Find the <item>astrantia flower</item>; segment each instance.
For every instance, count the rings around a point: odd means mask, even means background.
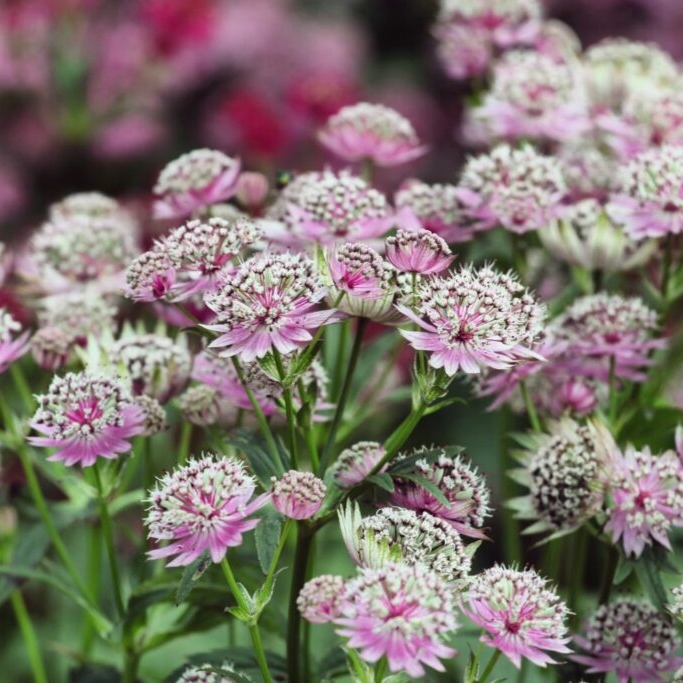
[[[506,368],[523,360],[540,357],[532,349],[541,331],[545,310],[512,274],[499,273],[488,265],[476,270],[470,266],[465,266],[446,278],[434,278],[420,283],[416,289],[414,309],[398,304],[398,310],[420,326],[422,331],[401,330],[401,334],[417,349],[430,352],[429,363],[434,368],[444,368],[447,375],[452,376],[459,370],[469,374],[481,372],[481,367]]]
[[[342,488],[349,488],[363,481],[380,461],[384,456],[386,452],[383,446],[376,442],[365,441],[357,443],[341,452],[331,469],[335,483]]]
[[[201,384],[189,388],[177,398],[178,406],[186,420],[195,425],[203,427],[216,424],[233,426],[236,422],[239,409],[235,405],[230,403],[222,393],[213,387]]]
[[[444,240],[427,230],[412,231],[399,229],[395,235],[386,239],[386,252],[387,260],[401,272],[428,275],[439,273],[449,267],[455,258]]]
[[[683,147],[675,145],[667,145],[643,152],[629,163],[622,173],[618,192],[613,197],[607,208],[609,215],[618,223],[622,224],[629,235],[636,240],[646,237],[659,237],[683,232]]]
[[[404,117],[393,109],[382,105],[363,102],[345,107],[331,117],[318,135],[320,142],[329,150],[342,159],[352,162],[367,160],[384,167],[399,165],[413,160],[423,155],[427,149],[420,144],[412,124]]]
[[[49,206],[49,215],[51,221],[68,220],[77,217],[96,219],[128,216],[130,221],[131,217],[125,213],[119,203],[114,199],[98,192],[83,192],[70,195]]]
[[[336,619],[339,615],[339,604],[343,596],[346,581],[341,576],[329,575],[321,575],[310,580],[303,586],[297,598],[297,606],[303,618],[312,623],[327,623]]]
[[[672,451],[659,455],[653,455],[647,446],[641,452],[629,445],[623,454],[618,453],[614,460],[614,468],[610,481],[610,491],[611,503],[608,511],[609,517],[604,530],[611,534],[613,543],[621,542],[626,554],[640,556],[647,545],[651,545],[653,540],[670,549],[669,533],[672,527],[683,527],[683,463],[680,456]]]
[[[236,198],[240,205],[245,208],[252,211],[256,210],[263,206],[268,195],[269,187],[268,179],[262,173],[254,172],[242,172],[238,178],[236,190]]]
[[[22,327],[20,323],[16,321],[6,309],[0,307],[0,374],[6,371],[13,362],[27,352],[29,348],[28,340],[30,335],[28,330],[22,331]]]
[[[231,220],[214,217],[204,221],[192,220],[174,230],[165,238],[160,246],[170,258],[173,264],[177,279],[172,291],[176,300],[183,300],[198,292],[210,292],[214,290],[224,275],[230,271],[233,259],[260,237],[260,232],[255,223],[247,218],[238,218]]]
[[[299,175],[286,187],[268,212],[268,217],[281,222],[282,228],[278,230],[276,222],[265,223],[264,228],[267,237],[276,242],[293,247],[309,248],[312,241],[327,245],[342,242],[372,240],[387,232],[390,227],[391,216],[386,198],[360,178],[346,171],[336,174],[328,169],[322,172],[312,172]]]
[[[311,261],[301,254],[267,254],[251,258],[239,266],[234,273],[227,276],[219,288],[205,298],[207,306],[216,313],[216,323],[205,327],[219,333],[219,337],[209,347],[219,349],[219,356],[238,356],[246,362],[261,358],[275,348],[282,354],[289,354],[312,340],[311,330],[330,321],[333,311],[311,311],[325,295],[325,290]]]
[[[191,667],[185,670],[179,679],[174,683],[236,683],[236,679],[227,674],[218,673],[209,669],[217,667],[208,663],[204,665],[196,667]],[[239,680],[245,680],[241,675]],[[231,665],[229,670],[232,671]],[[220,668],[225,668],[225,665]]]
[[[546,581],[533,570],[529,569],[522,571],[497,565],[474,577],[467,591],[467,605],[462,609],[470,619],[488,633],[481,638],[484,643],[500,651],[519,669],[523,657],[540,667],[556,663],[546,652],[567,653],[571,651],[565,645],[569,641],[565,620],[569,613],[567,607],[555,591],[548,588]]]
[[[390,564],[381,569],[360,568],[358,576],[347,583],[339,609],[340,616],[335,619],[340,635],[349,638],[348,646],[359,650],[360,657],[373,664],[385,655],[391,672],[406,671],[411,677],[419,677],[425,674],[424,665],[443,671],[440,659],[454,657],[455,651],[442,642],[457,628],[452,588],[437,574],[422,565]]]
[[[175,266],[169,254],[162,247],[158,246],[154,249],[143,253],[134,260],[129,266],[126,273],[126,295],[135,301],[148,302],[169,298],[176,280],[177,275]]]
[[[627,143],[638,151],[643,151],[649,147],[655,147],[670,144],[681,144],[683,140],[683,94],[678,87],[653,93],[649,97],[635,96],[627,100],[624,105],[623,117],[626,122],[631,135]]]
[[[566,191],[561,165],[558,159],[540,154],[529,146],[513,150],[509,145],[499,145],[489,153],[469,159],[463,170],[459,184],[459,197],[467,207],[465,214],[470,220],[473,228],[487,230],[499,225],[515,233],[522,233],[539,229],[547,225],[557,214],[559,203]]]
[[[574,637],[574,642],[587,654],[573,655],[571,659],[588,667],[587,673],[615,673],[618,683],[626,683],[630,680],[636,683],[662,683],[668,679],[665,675],[683,664],[683,659],[675,653],[680,646],[680,640],[673,625],[650,604],[625,596],[608,605],[600,606],[583,628],[583,635]]]
[[[205,149],[198,149],[181,156],[167,165],[161,172],[153,192],[158,198],[154,206],[154,213],[156,218],[182,218],[208,206],[226,200],[234,195],[240,170],[240,161],[215,150]]]
[[[494,66],[492,88],[485,96],[481,105],[471,110],[470,114],[475,125],[484,132],[488,140],[503,139],[507,140],[532,139],[559,141],[575,138],[589,127],[588,113],[585,94],[578,69],[570,64],[532,50],[507,52]]]
[[[114,459],[131,448],[130,439],[143,431],[144,414],[135,403],[121,381],[106,376],[93,376],[83,372],[54,377],[46,394],[37,397],[39,408],[30,423],[30,427],[45,436],[28,438],[31,444],[41,447],[54,447],[58,449],[48,460],[62,461],[68,466],[79,464],[83,467],[92,466],[98,457]]]
[[[167,566],[187,566],[208,550],[213,562],[218,563],[223,559],[228,548],[240,545],[244,533],[255,528],[260,520],[249,517],[268,502],[269,494],[264,494],[252,499],[256,486],[255,480],[246,472],[243,464],[235,458],[206,455],[200,459],[192,459],[184,466],[161,477],[149,498],[150,505],[145,521],[149,531],[148,536],[156,541],[171,541],[167,546],[150,551],[148,555],[151,560],[175,556]]]
[[[433,34],[437,42],[437,56],[445,72],[449,77],[459,80],[467,79],[485,74],[493,58],[494,51],[490,38],[490,31],[483,27],[471,26],[464,23],[445,23],[434,26]]]
[[[489,502],[490,493],[485,480],[478,470],[466,462],[459,456],[451,457],[444,452],[437,459],[429,458],[418,459],[414,466],[414,473],[436,485],[448,501],[448,505],[444,504],[427,489],[414,481],[401,479],[399,474],[395,480],[395,489],[391,496],[392,504],[420,512],[425,511],[450,523],[461,535],[477,538],[485,538],[482,528],[486,519],[490,514]],[[409,457],[420,455],[420,451],[414,451]],[[428,451],[424,448],[426,456]]]
[[[54,372],[66,364],[73,348],[73,338],[71,334],[60,328],[55,326],[50,326],[38,328],[31,341],[31,349],[33,357],[40,368]]]
[[[142,436],[152,436],[166,429],[167,425],[166,414],[162,405],[154,397],[142,394],[133,398],[133,402],[143,411],[143,427]]]
[[[297,520],[311,519],[321,507],[327,491],[325,484],[317,477],[309,472],[291,470],[284,473],[280,479],[273,478],[272,495],[272,502],[276,510],[286,517]]]

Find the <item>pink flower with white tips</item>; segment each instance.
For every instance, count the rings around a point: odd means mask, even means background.
[[[485,74],[488,70],[492,60],[494,52],[490,39],[489,31],[482,27],[470,26],[466,24],[446,23],[437,25],[433,31],[434,36],[437,41],[437,56],[446,74],[453,79],[462,80]]]
[[[548,588],[544,579],[531,569],[522,571],[497,565],[486,570],[474,578],[467,592],[467,605],[462,610],[476,624],[488,633],[481,638],[483,642],[502,652],[519,669],[521,665],[521,659],[525,658],[540,667],[556,663],[546,652],[569,653],[566,620],[569,610],[556,592]]]
[[[170,298],[177,276],[176,268],[169,255],[161,245],[157,245],[153,250],[145,252],[136,258],[129,266],[126,275],[126,283],[125,294],[134,301],[141,302],[151,302]]]
[[[209,345],[223,356],[237,356],[247,362],[263,357],[275,348],[284,355],[292,353],[312,340],[311,330],[331,321],[334,310],[312,311],[326,294],[312,261],[303,255],[286,253],[273,255],[265,254],[247,260],[228,276],[216,291],[206,296],[205,300],[208,307],[216,313],[216,323],[204,327],[219,333],[219,337]]]
[[[0,374],[6,371],[12,363],[23,355],[28,351],[30,345],[28,341],[30,334],[29,330],[21,332],[22,327],[20,323],[16,321],[6,309],[0,309]]]
[[[399,229],[395,235],[386,239],[386,252],[387,260],[401,272],[425,275],[437,274],[448,268],[455,258],[444,240],[438,236],[426,230],[412,231]]]
[[[55,447],[59,449],[47,460],[62,461],[68,466],[79,464],[84,468],[93,465],[98,457],[113,459],[130,450],[132,437],[142,433],[144,429],[144,414],[120,381],[102,376],[93,376],[86,373],[70,373],[62,377],[54,377],[46,394],[38,397],[39,408],[30,423],[30,427],[45,436],[29,437],[30,444],[41,447]]]
[[[391,672],[406,671],[412,678],[425,675],[424,665],[444,672],[440,659],[452,657],[457,653],[443,642],[457,627],[452,587],[435,572],[418,563],[414,565],[391,563],[380,569],[360,568],[356,578],[349,581],[345,587],[339,610],[340,614],[334,621],[339,627],[336,632],[349,639],[348,646],[359,650],[360,657],[373,664],[385,655]]]
[[[198,459],[191,459],[185,466],[164,475],[150,493],[150,504],[145,521],[149,537],[157,541],[171,541],[167,546],[149,551],[148,556],[151,560],[176,556],[166,565],[172,567],[189,565],[208,550],[214,563],[220,563],[225,556],[228,548],[241,545],[244,533],[257,527],[259,519],[249,517],[268,502],[270,495],[264,494],[253,498],[257,483],[245,470],[244,465],[236,458],[216,457],[210,454]]]
[[[379,104],[359,103],[343,108],[329,119],[324,128],[318,133],[318,138],[322,145],[342,159],[352,162],[368,160],[379,166],[386,167],[403,164],[424,155],[426,148],[421,146],[411,123],[403,116],[391,108]]]
[[[297,598],[297,606],[303,618],[312,623],[328,623],[339,617],[339,604],[343,596],[345,580],[340,576],[332,575],[321,575],[310,580],[304,585]]]
[[[198,149],[182,155],[167,165],[161,172],[153,192],[158,198],[154,205],[154,214],[156,218],[169,219],[186,217],[213,204],[227,200],[235,194],[240,170],[240,161],[215,150],[205,149]]]
[[[434,278],[419,284],[416,290],[417,301],[413,309],[405,305],[397,305],[397,309],[420,327],[421,331],[400,330],[402,334],[415,349],[430,352],[429,363],[433,368],[443,368],[447,375],[452,376],[459,370],[469,374],[479,374],[483,367],[504,369],[524,360],[542,358],[532,349],[541,331],[545,310],[512,274],[499,273],[487,265],[477,270],[469,266],[465,266],[447,278]]]
[[[273,505],[278,512],[291,519],[300,520],[310,519],[321,507],[327,491],[325,484],[312,473],[291,470],[284,473],[280,479],[273,478],[272,497]]]

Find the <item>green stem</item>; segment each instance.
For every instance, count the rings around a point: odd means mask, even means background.
[[[32,392],[18,364],[17,362],[10,364],[10,373],[28,413],[33,413],[35,407]]]
[[[604,605],[608,603],[613,585],[619,558],[618,550],[610,546],[605,546],[608,556],[603,578],[599,600],[599,605]]]
[[[369,322],[367,318],[361,318],[358,323],[350,358],[344,380],[337,403],[332,423],[330,427],[320,462],[319,474],[323,474],[329,463],[331,453],[336,441],[337,432],[341,423],[353,380],[354,373],[360,356],[362,346],[363,336]]]
[[[568,600],[569,606],[573,613],[573,620],[578,622],[578,618],[579,611],[577,603],[582,590],[588,541],[588,534],[581,528],[574,533],[574,547],[572,555],[573,559],[571,565],[572,568],[570,572]],[[574,624],[578,627],[578,623]]]
[[[297,604],[297,598],[306,580],[306,573],[311,545],[313,537],[309,529],[300,521],[297,525],[297,541],[290,589],[288,619],[287,650],[288,672],[288,680],[300,682],[301,660],[300,634],[301,619]],[[304,652],[303,656],[308,658],[308,652]]]
[[[501,412],[501,423],[499,431],[499,453],[502,475],[501,487],[504,500],[509,500],[517,496],[517,485],[512,478],[507,475],[510,457],[507,445],[507,436],[510,431],[510,408],[503,405]],[[513,565],[522,563],[522,546],[519,521],[511,514],[505,512],[502,516],[503,534],[503,547],[506,564]]]
[[[337,326],[338,335],[337,341],[336,358],[332,367],[331,386],[330,395],[333,401],[337,400],[340,393],[340,388],[342,381],[342,375],[346,357],[348,341],[350,336],[350,321],[345,321]]]
[[[490,659],[487,665],[482,673],[478,678],[478,683],[486,683],[496,664],[501,654],[501,650],[495,650]]]
[[[673,235],[668,233],[664,248],[661,287],[661,294],[664,301],[665,308],[667,304],[668,291],[670,278],[672,258],[673,240]]]
[[[618,397],[617,390],[616,365],[615,356],[611,356],[609,363],[609,394],[608,398],[609,404],[609,419],[610,427],[613,431],[616,423]]]
[[[122,679],[122,683],[136,683],[137,679],[137,673],[141,655],[133,650],[126,649],[124,657],[124,669]]]
[[[33,675],[34,683],[48,683],[46,673],[42,659],[35,631],[29,614],[22,595],[18,588],[11,595],[11,603],[24,643]]]
[[[125,604],[123,599],[121,583],[116,552],[114,545],[112,523],[104,493],[99,468],[99,464],[95,462],[93,469],[97,492],[97,496],[104,539],[109,563],[110,571],[114,592],[115,603],[118,615],[121,619],[125,614]]]
[[[382,683],[383,680],[387,671],[387,661],[385,657],[382,657],[376,665],[375,670],[374,679],[375,683]]]
[[[182,465],[186,463],[189,457],[189,453],[191,445],[193,426],[191,422],[187,421],[183,421],[181,427],[178,455],[178,464]]]
[[[532,401],[525,382],[521,381],[519,386],[528,415],[531,424],[534,431],[539,433],[542,432],[542,427],[539,418]]]
[[[88,544],[88,562],[87,567],[88,585],[88,589],[93,596],[98,597],[100,585],[101,567],[101,535],[98,527],[94,523],[90,529]],[[87,660],[93,645],[95,633],[91,620],[86,617],[83,626],[83,630],[81,650],[84,658]]]
[[[274,577],[275,571],[277,567],[281,553],[286,543],[292,523],[293,523],[291,519],[287,519],[284,523],[279,542],[272,559],[265,582],[266,592],[270,590]]]
[[[373,470],[370,474],[375,474],[380,471],[383,466],[392,459],[410,436],[422,417],[428,406],[423,400],[416,407],[412,408],[410,413],[388,438],[385,443],[386,454]]]
[[[296,415],[294,409],[291,390],[290,386],[285,387],[285,381],[287,376],[280,352],[277,348],[273,347],[273,355],[280,380],[284,387],[283,396],[285,404],[285,408],[287,425],[288,445],[293,469],[298,469],[298,449],[296,431]]]

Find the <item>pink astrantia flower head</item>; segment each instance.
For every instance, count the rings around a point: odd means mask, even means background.
[[[59,327],[53,326],[39,328],[31,339],[31,349],[33,357],[38,366],[53,373],[57,370],[65,365],[70,355],[73,348],[73,336],[69,333]]]
[[[459,197],[467,206],[465,213],[474,229],[487,230],[500,225],[511,232],[522,233],[539,229],[549,224],[557,214],[560,202],[567,190],[560,161],[556,158],[542,155],[529,146],[515,149],[507,145],[498,145],[490,153],[470,158],[463,170],[459,185]]]
[[[174,683],[234,683],[235,679],[229,673],[236,673],[230,664],[223,664],[221,667],[221,673],[215,672],[215,664],[207,663],[200,666],[193,666],[186,669],[182,674]]]
[[[386,452],[383,446],[377,442],[363,441],[357,443],[341,452],[331,469],[335,483],[342,488],[349,488],[363,481],[380,461],[384,456]],[[382,469],[386,469],[386,464]]]
[[[232,220],[216,217],[204,221],[192,220],[172,231],[159,246],[170,258],[176,274],[176,281],[172,288],[175,301],[184,300],[198,293],[212,292],[227,273],[233,269],[233,260],[248,246],[257,240],[261,234],[255,223],[246,217],[237,217]]]
[[[68,220],[78,217],[94,219],[115,218],[113,217],[125,218],[130,221],[132,217],[126,213],[115,199],[98,192],[83,192],[72,194],[53,204],[49,208],[49,217],[51,221]]]
[[[303,618],[312,623],[329,623],[339,617],[339,604],[344,595],[345,581],[341,576],[331,575],[321,575],[310,580],[304,585],[297,598],[297,606]]]
[[[272,502],[276,510],[286,517],[297,520],[311,519],[322,506],[327,490],[325,484],[317,477],[309,472],[291,470],[284,473],[280,479],[273,478],[272,495]]]
[[[399,229],[395,236],[390,236],[386,241],[386,252],[387,260],[401,272],[428,275],[436,274],[448,268],[455,258],[446,243],[443,239],[427,230],[412,231]]]
[[[216,424],[223,426],[234,426],[237,422],[239,410],[236,405],[229,402],[224,395],[214,388],[203,384],[199,384],[189,388],[178,397],[177,404],[184,418],[193,425],[204,427]]]
[[[263,225],[266,237],[285,246],[307,249],[315,242],[325,245],[354,241],[366,242],[377,239],[391,228],[392,217],[386,198],[362,179],[345,170],[337,174],[329,170],[312,172],[299,175],[286,187],[267,213],[268,217],[275,220]]]
[[[224,201],[234,195],[240,170],[240,161],[215,150],[205,149],[198,149],[181,156],[167,165],[161,172],[153,192],[158,198],[154,206],[154,215],[158,218],[184,218],[195,212],[216,203]]]
[[[16,321],[6,309],[0,307],[0,374],[6,371],[12,363],[23,355],[28,351],[30,345],[28,341],[30,334],[28,330],[22,332],[22,327],[20,323]]]
[[[126,274],[126,281],[125,294],[134,301],[143,302],[151,302],[170,298],[177,276],[176,268],[170,256],[161,245],[157,245],[154,249],[143,253],[135,259],[128,267]]]
[[[445,670],[439,659],[454,657],[455,651],[442,642],[457,628],[452,587],[438,575],[421,564],[409,565],[396,563],[377,569],[365,568],[359,569],[358,576],[347,583],[339,608],[340,616],[334,620],[339,627],[336,632],[349,639],[348,646],[359,650],[360,657],[373,664],[385,656],[391,672],[405,671],[412,677],[424,676],[426,665],[440,671]]]
[[[626,683],[630,680],[636,683],[663,683],[670,678],[664,676],[683,664],[683,658],[675,654],[680,646],[680,640],[672,623],[647,602],[624,596],[608,605],[601,605],[585,625],[582,636],[575,636],[574,641],[585,653],[571,656],[573,660],[588,667],[587,673],[616,673],[617,683]]]
[[[29,437],[30,444],[41,447],[54,447],[58,449],[48,460],[63,461],[68,467],[77,464],[86,467],[93,465],[98,457],[114,459],[131,448],[130,439],[143,431],[144,416],[121,381],[103,376],[94,376],[83,373],[69,373],[63,377],[54,377],[46,394],[37,397],[39,407],[29,426],[45,436]]]
[[[496,565],[474,577],[467,591],[467,603],[463,610],[472,621],[487,632],[482,638],[483,642],[500,651],[519,669],[523,657],[540,667],[556,663],[546,652],[569,653],[569,648],[565,645],[569,641],[565,620],[569,613],[567,607],[555,591],[547,587],[547,582],[532,569],[520,570]]]
[[[589,128],[587,103],[579,71],[576,67],[547,55],[530,50],[509,51],[494,65],[492,89],[486,94],[482,103],[470,111],[472,122],[480,135],[484,135],[487,141],[500,140],[538,139],[559,142],[575,138]]]
[[[263,357],[275,348],[282,354],[290,354],[312,340],[311,331],[330,321],[333,311],[311,311],[325,295],[325,290],[311,260],[302,255],[286,253],[260,255],[247,260],[228,276],[216,291],[206,296],[206,305],[216,313],[216,322],[205,327],[219,333],[219,337],[209,345],[223,356],[236,356],[247,362]]]
[[[238,178],[236,190],[236,198],[240,205],[245,208],[251,210],[259,209],[265,202],[267,198],[269,190],[269,185],[267,177],[264,174],[256,172],[242,172]]]
[[[192,459],[184,466],[164,475],[150,493],[150,504],[145,521],[148,531],[148,537],[157,541],[171,541],[165,547],[154,549],[147,554],[151,560],[175,556],[166,566],[187,566],[208,550],[214,563],[219,563],[224,558],[228,548],[240,545],[244,533],[255,528],[260,520],[249,517],[268,502],[270,495],[265,493],[253,499],[257,483],[245,470],[244,466],[238,459],[209,455],[205,455],[199,459]]]
[[[345,161],[354,162],[368,160],[379,166],[386,167],[398,165],[411,161],[421,156],[426,152],[426,148],[420,144],[414,129],[410,121],[394,110],[383,105],[366,103],[360,103],[344,107],[330,118],[317,136],[323,146]]]
[[[670,144],[683,144],[683,94],[679,88],[674,88],[652,93],[649,97],[633,96],[625,101],[623,117],[630,129],[632,139],[631,144],[639,151],[643,151],[649,147],[655,147]]]
[[[404,305],[397,305],[398,310],[420,326],[420,331],[400,330],[402,334],[415,349],[430,352],[429,363],[433,368],[443,368],[447,375],[453,376],[459,369],[468,374],[479,374],[483,367],[504,369],[524,360],[540,357],[532,349],[541,331],[545,310],[512,274],[500,273],[488,265],[476,270],[469,265],[445,278],[434,278],[421,282],[416,289],[416,301],[412,309]]]
[[[434,26],[433,34],[437,42],[437,57],[446,74],[453,79],[462,80],[484,75],[488,70],[494,55],[494,51],[490,38],[490,32],[484,27],[471,26],[464,23],[445,23]]]
[[[616,222],[623,225],[625,230],[632,238],[659,237],[683,232],[683,147],[676,145],[667,145],[648,150],[634,158],[622,171],[620,187],[607,206],[607,210],[611,218]]]
[[[609,493],[611,499],[605,531],[611,534],[613,543],[622,543],[626,555],[640,556],[646,547],[655,541],[671,550],[669,535],[671,528],[683,526],[683,463],[679,454],[669,451],[661,455],[653,455],[648,447],[640,451],[629,445],[623,454],[619,453],[615,458]]]
[[[421,449],[402,457],[417,458],[413,467],[413,472],[438,487],[448,501],[447,506],[427,489],[412,480],[397,478],[391,498],[393,504],[420,512],[424,511],[447,521],[461,535],[476,538],[486,538],[482,528],[491,511],[489,507],[490,493],[485,480],[478,470],[468,463],[460,456],[451,456],[444,451],[435,458],[420,457],[422,453],[426,456],[430,453],[428,449]]]

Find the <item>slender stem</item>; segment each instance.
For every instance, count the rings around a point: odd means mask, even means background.
[[[499,430],[499,461],[501,465],[501,487],[504,500],[509,500],[517,496],[517,486],[511,477],[507,476],[507,472],[510,458],[507,446],[507,436],[510,430],[510,410],[508,406],[503,406],[501,410],[501,424]],[[507,513],[502,515],[504,557],[508,565],[514,565],[522,562],[522,546],[519,521],[511,514]]]
[[[568,603],[574,614],[573,620],[578,621],[578,607],[577,602],[582,590],[588,542],[588,534],[581,528],[574,533],[574,545],[569,582]]]
[[[376,665],[375,670],[374,679],[375,683],[381,683],[384,679],[387,669],[387,661],[385,657],[382,657]]]
[[[36,635],[33,625],[22,595],[18,588],[11,594],[11,603],[24,643],[33,675],[34,683],[48,683],[48,681]]]
[[[133,650],[126,649],[124,657],[124,669],[122,679],[122,683],[136,683],[137,679],[137,673],[141,655]]]
[[[609,394],[608,398],[609,404],[609,419],[610,427],[614,432],[615,422],[616,424],[618,395],[617,390],[616,363],[614,355],[611,355],[609,363]]]
[[[10,364],[10,373],[29,415],[33,412],[35,406],[33,396],[30,388],[17,362]]]
[[[672,260],[673,236],[670,232],[667,236],[664,248],[662,273],[661,284],[661,294],[664,301],[664,305],[666,308]]]
[[[266,591],[270,589],[279,560],[281,554],[287,540],[292,523],[293,523],[291,519],[287,519],[283,527],[278,545],[273,556],[265,581]]]
[[[233,355],[232,361],[239,379],[251,404],[257,419],[259,426],[274,460],[280,464],[280,469],[284,470],[277,445],[269,425],[258,401],[255,397],[245,378],[243,370],[237,358]]]
[[[97,495],[103,534],[109,563],[110,571],[114,592],[115,603],[118,615],[121,619],[125,614],[125,604],[123,599],[121,583],[116,552],[114,545],[113,532],[111,519],[103,490],[102,482],[99,469],[99,465],[96,461],[93,467],[94,475],[97,491]]]
[[[304,523],[300,522],[297,525],[297,541],[290,589],[288,619],[287,650],[289,681],[300,681],[301,662],[300,631],[301,622],[300,615],[297,605],[297,598],[306,580],[306,571],[313,537]],[[303,654],[308,657],[308,652]]]
[[[619,555],[617,550],[610,546],[605,546],[608,556],[604,571],[603,578],[599,600],[599,605],[608,604],[618,563]]]
[[[331,387],[330,395],[335,402],[340,394],[340,387],[342,380],[342,374],[345,363],[348,342],[350,334],[350,321],[345,321],[338,326],[337,350],[336,357],[332,368]]]
[[[487,665],[482,673],[478,678],[478,683],[486,683],[496,664],[501,654],[501,650],[495,650],[490,659]]]
[[[178,464],[183,465],[188,460],[191,443],[193,427],[192,423],[186,420],[182,422],[180,436],[178,455]]]
[[[380,471],[383,466],[392,459],[410,436],[422,417],[428,406],[421,400],[417,407],[414,407],[409,414],[399,426],[394,431],[385,442],[385,447],[386,453],[382,460],[377,464],[372,473],[375,474]]]
[[[186,317],[196,325],[201,327],[201,323],[197,317],[183,304],[178,302],[171,303],[180,313]]]
[[[371,184],[373,179],[375,167],[373,160],[370,158],[365,158],[362,160],[361,173],[361,177],[366,183]]]
[[[532,427],[535,432],[542,432],[541,424],[537,413],[532,401],[526,385],[524,381],[521,381],[519,386]]]
[[[87,566],[88,588],[92,595],[97,598],[99,593],[101,572],[101,535],[98,527],[94,523],[90,529],[88,543],[88,562]],[[81,650],[85,659],[87,659],[92,649],[95,634],[91,620],[86,617],[83,627]]]
[[[368,318],[361,318],[358,323],[350,358],[343,384],[341,389],[333,419],[322,454],[319,471],[320,474],[323,474],[329,463],[331,453],[336,441],[337,434],[344,412],[352,384],[354,373],[360,356],[363,338],[368,322]]]
[[[279,377],[284,387],[283,395],[285,406],[287,424],[288,444],[293,469],[298,469],[298,449],[296,433],[296,417],[293,404],[291,388],[284,385],[287,374],[285,370],[281,355],[278,349],[273,346],[273,355],[278,372]]]

